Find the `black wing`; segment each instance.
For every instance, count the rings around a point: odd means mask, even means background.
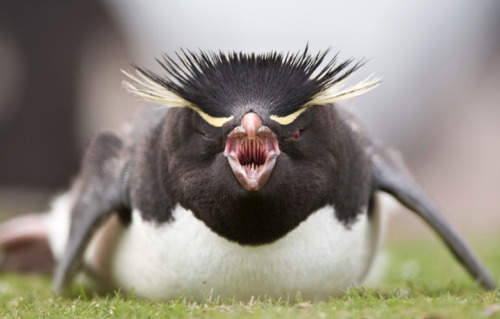
[[[71,213],[71,222],[69,236],[64,253],[57,265],[53,285],[54,291],[59,292],[67,287],[81,266],[83,254],[91,238],[100,225],[115,212],[129,210],[128,190],[127,192],[129,165],[122,141],[119,137],[111,133],[101,133],[93,139],[88,148],[84,159],[80,176],[73,186],[72,191],[75,195],[75,201]]]
[[[487,289],[494,290],[496,286],[494,279],[462,237],[459,234],[443,217],[428,198],[421,188],[414,180],[401,159],[399,155],[379,145],[372,145],[370,152],[372,156],[372,171],[375,189],[383,191],[392,195],[405,206],[417,214],[428,224],[432,227],[448,246],[457,258],[480,284]]]

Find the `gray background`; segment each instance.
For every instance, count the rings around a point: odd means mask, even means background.
[[[180,48],[254,52],[301,50],[308,42],[312,51],[330,48],[342,58],[367,58],[368,62],[352,81],[374,74],[383,78],[383,84],[373,92],[344,103],[358,114],[371,132],[385,142],[401,150],[413,172],[439,205],[461,230],[472,236],[481,236],[499,232],[500,225],[500,1],[341,1],[199,1],[116,0],[89,3],[81,2],[66,4],[62,1],[12,2],[2,1],[0,9],[0,212],[9,215],[47,208],[46,201],[55,192],[64,190],[77,170],[79,158],[91,134],[99,129],[118,129],[142,103],[122,90],[120,69],[127,69],[132,61],[160,72],[153,59],[163,52],[171,54]],[[427,235],[420,223],[408,214],[397,213],[392,218],[391,232],[392,236]]]

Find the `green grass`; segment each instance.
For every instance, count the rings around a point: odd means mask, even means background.
[[[352,289],[343,297],[320,303],[311,303],[298,297],[290,302],[269,300],[264,298],[259,298],[244,304],[232,301],[208,300],[203,303],[196,303],[181,299],[169,302],[151,302],[134,298],[133,293],[118,293],[101,296],[96,296],[75,286],[70,297],[53,294],[50,290],[50,278],[37,275],[23,276],[12,274],[0,274],[0,318],[200,318],[391,318],[500,318],[500,291],[485,291],[475,285],[442,245],[433,240],[414,241],[388,243],[386,250],[390,257],[385,277],[377,288],[362,288]],[[500,274],[500,239],[480,240],[474,245],[493,273],[498,282]]]

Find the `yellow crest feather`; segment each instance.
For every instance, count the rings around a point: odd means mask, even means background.
[[[372,90],[378,86],[381,82],[381,78],[373,78],[373,75],[370,75],[369,77],[353,86],[344,89],[341,84],[338,83],[323,91],[319,93],[310,100],[305,106],[316,105],[320,105],[332,103],[337,101],[344,100],[359,96],[364,94]]]
[[[122,73],[128,77],[131,81],[124,81],[123,84],[124,88],[129,92],[141,98],[170,107],[186,107],[191,109],[198,113],[206,122],[215,127],[221,127],[228,121],[232,120],[233,116],[227,117],[214,117],[204,112],[194,104],[184,99],[178,95],[152,80],[137,70],[135,75],[123,70]]]
[[[374,78],[371,74],[369,77],[353,86],[343,89],[342,86],[337,83],[333,85],[329,88],[317,94],[308,102],[304,106],[293,113],[282,117],[274,115],[270,115],[270,119],[282,125],[288,125],[295,121],[299,115],[306,111],[311,106],[329,104],[337,101],[349,99],[366,93],[377,87],[381,82],[381,78]]]

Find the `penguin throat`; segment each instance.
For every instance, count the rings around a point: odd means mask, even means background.
[[[275,135],[266,127],[251,138],[240,130],[235,130],[228,135],[224,153],[232,169],[236,179],[243,188],[249,191],[258,191],[266,184],[274,168],[275,162],[277,157],[280,153],[278,142]]]

